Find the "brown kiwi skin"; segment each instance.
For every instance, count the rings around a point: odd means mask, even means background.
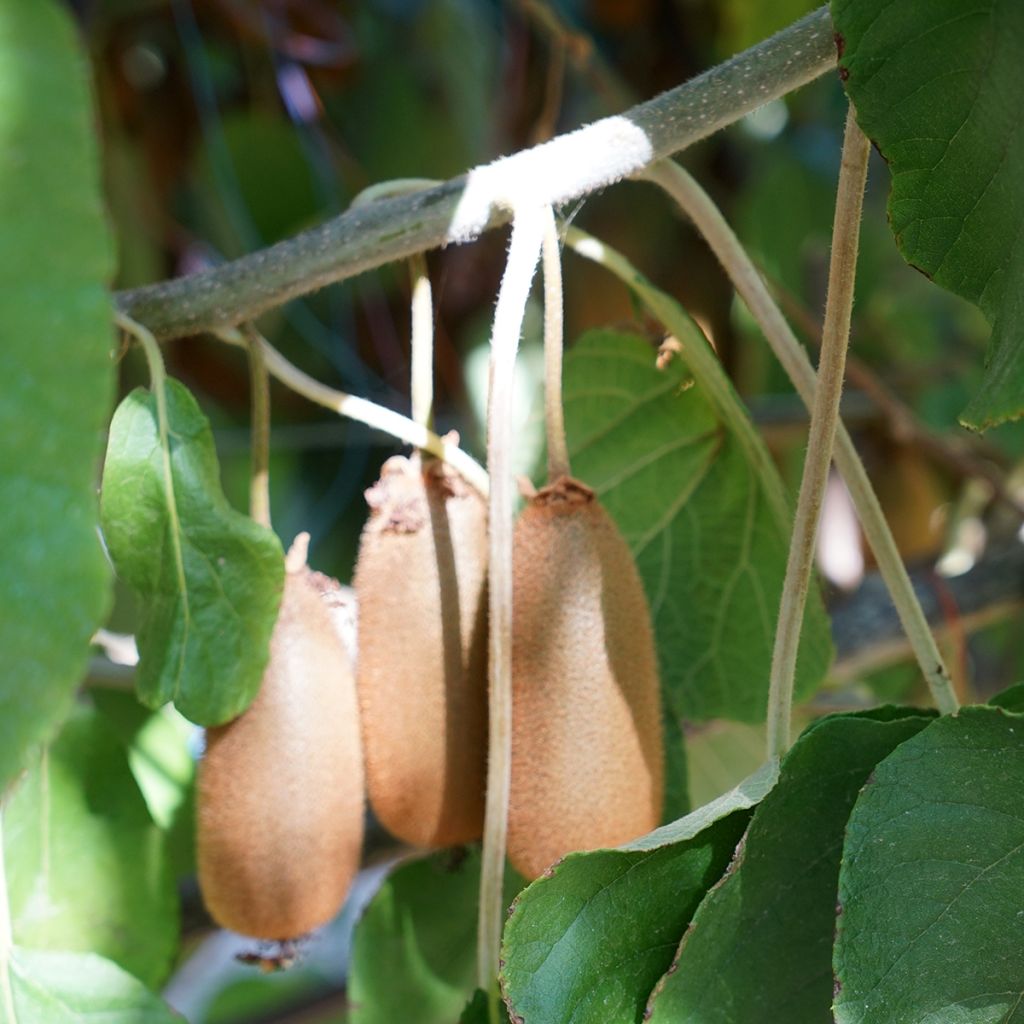
[[[305,542],[300,540],[290,552],[282,602],[271,640],[269,660],[257,698],[243,714],[226,725],[209,729],[197,779],[197,854],[199,879],[204,901],[215,921],[225,928],[261,939],[284,941],[298,937],[331,920],[342,905],[360,862],[364,817],[364,785],[357,701],[352,666],[322,596],[324,576],[315,581],[305,565]]]
[[[371,514],[362,534],[354,581],[358,604],[358,681],[369,799],[377,818],[394,836],[419,847],[442,847],[474,841],[482,835],[486,777],[487,713],[487,512],[485,500],[446,464],[418,456],[390,458],[382,468],[380,481],[366,492]]]
[[[659,680],[649,609],[638,572],[623,536],[588,487],[565,476],[530,497],[515,526],[512,659],[513,714],[512,769],[507,852],[513,867],[532,880],[569,851],[617,846],[653,829],[660,821],[663,793],[663,746]]]

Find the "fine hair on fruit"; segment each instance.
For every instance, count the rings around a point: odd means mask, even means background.
[[[658,669],[649,612],[642,584],[625,540],[590,488],[569,477],[563,477],[529,497],[515,527],[513,552],[512,717],[512,769],[507,851],[512,865],[527,878],[535,878],[569,851],[617,846],[655,828],[660,819],[663,791],[663,743]]]
[[[477,840],[482,834],[486,779],[487,713],[487,509],[483,498],[450,467],[436,459],[418,455],[388,459],[378,482],[366,492],[370,514],[362,535],[354,580],[358,603],[358,683],[370,804],[381,823],[398,838],[421,847],[442,847]]]
[[[343,903],[360,862],[364,813],[364,779],[355,682],[351,662],[323,598],[328,578],[310,572],[305,563],[308,535],[302,534],[289,552],[282,602],[271,640],[269,661],[257,697],[244,713],[225,725],[207,730],[205,753],[199,765],[197,799],[197,853],[199,881],[206,906],[218,925],[260,939],[284,941],[303,935],[332,919]]]

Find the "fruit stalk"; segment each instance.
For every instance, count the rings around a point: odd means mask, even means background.
[[[412,420],[426,430],[431,430],[433,423],[433,310],[431,285],[425,256],[420,252],[410,258],[409,265],[412,288],[411,313],[411,392]]]
[[[242,328],[247,340],[250,379],[251,431],[250,503],[250,516],[256,522],[269,528],[271,524],[269,489],[270,405],[269,380],[265,359],[257,338],[251,338],[248,328]]]
[[[305,373],[291,363],[262,336],[258,334],[259,343],[269,374],[296,393],[344,417],[360,422],[430,454],[452,465],[478,491],[486,497],[489,485],[487,471],[454,442],[445,439],[402,415],[368,400],[333,389]],[[230,328],[217,330],[214,335],[228,344],[244,347],[246,343],[240,331]]]
[[[489,499],[489,751],[478,926],[477,972],[479,987],[488,992],[492,1020],[497,1021],[497,981],[503,910],[503,881],[511,769],[512,684],[511,679],[512,597],[512,544],[515,489],[512,469],[514,380],[515,362],[525,309],[542,244],[545,219],[542,209],[527,207],[515,211],[507,264],[497,299],[492,333],[489,382],[487,457],[491,485]]]
[[[546,207],[542,254],[544,289],[545,418],[546,433],[548,482],[553,482],[561,477],[571,475],[570,460],[565,430],[562,389],[563,340],[563,292],[559,237],[552,207]]]
[[[852,105],[847,115],[834,219],[828,289],[817,381],[810,423],[809,436],[780,606],[770,677],[767,728],[767,757],[780,757],[790,746],[791,710],[798,647],[806,600],[813,572],[815,544],[839,414],[851,320],[860,226],[870,145],[857,123]]]

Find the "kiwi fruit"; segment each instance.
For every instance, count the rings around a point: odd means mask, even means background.
[[[482,834],[486,778],[487,710],[487,511],[485,501],[454,469],[437,460],[415,454],[411,458],[393,457],[384,464],[379,481],[365,493],[371,511],[361,538],[354,580],[358,609],[358,682],[369,800],[378,819],[394,836],[419,847],[441,847],[473,841]]]
[[[341,907],[360,862],[364,813],[364,784],[355,682],[351,664],[322,595],[327,577],[312,574],[305,564],[308,535],[300,535],[288,556],[282,602],[271,640],[269,661],[256,699],[242,715],[225,725],[209,729],[197,779],[197,854],[199,881],[206,907],[221,926],[260,939],[288,941],[329,921]]]
[[[590,489],[570,477],[563,477],[529,497],[514,531],[512,671],[513,704],[511,786],[507,852],[512,865],[526,878],[534,879],[569,851],[616,846],[649,831],[659,823],[663,793],[663,743],[658,669],[649,612],[642,584],[627,544]]]

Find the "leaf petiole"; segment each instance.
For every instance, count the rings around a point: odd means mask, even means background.
[[[156,403],[158,436],[161,453],[161,470],[168,513],[171,543],[178,589],[182,605],[183,634],[179,647],[179,668],[176,676],[180,685],[181,672],[188,646],[188,633],[191,619],[188,588],[181,541],[182,529],[178,512],[171,461],[170,438],[166,391],[166,370],[156,337],[146,327],[121,312],[114,312],[114,322],[121,330],[138,341],[145,355],[149,371],[151,388]]]
[[[839,414],[851,320],[860,226],[870,144],[858,125],[851,105],[847,116],[834,221],[828,289],[821,350],[808,442],[781,599],[769,682],[766,751],[768,757],[783,755],[790,745],[792,701],[797,657],[804,610],[813,573],[816,539]]]

